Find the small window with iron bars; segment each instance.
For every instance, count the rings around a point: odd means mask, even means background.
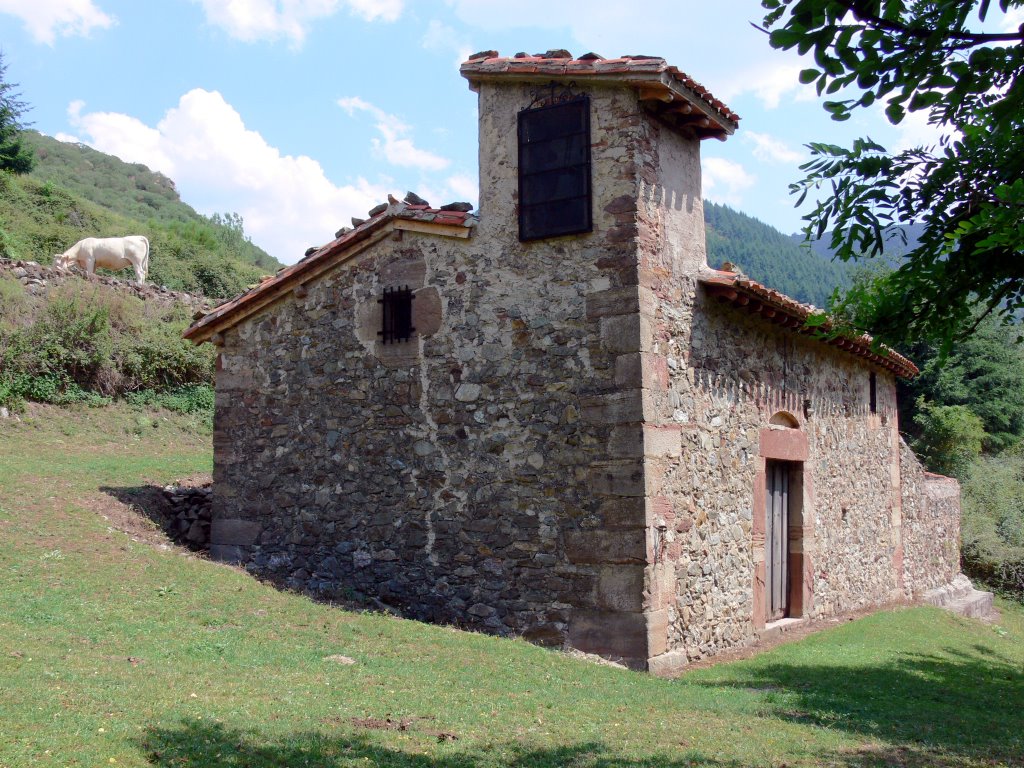
[[[415,330],[412,324],[412,301],[416,298],[407,286],[402,288],[385,288],[382,298],[378,301],[382,306],[382,330],[378,332],[384,344],[408,341]]]
[[[519,239],[523,241],[592,231],[590,109],[589,96],[572,94],[573,84],[564,86],[553,83],[536,96],[533,103],[518,114],[519,182]]]

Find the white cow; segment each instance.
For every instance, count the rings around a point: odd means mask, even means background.
[[[63,253],[55,256],[53,263],[58,269],[67,269],[76,263],[87,273],[94,273],[96,267],[117,270],[132,267],[139,283],[143,283],[148,272],[149,260],[149,241],[145,236],[135,235],[131,236],[103,238],[85,238]]]

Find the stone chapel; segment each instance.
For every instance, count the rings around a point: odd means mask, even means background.
[[[895,380],[917,373],[912,362],[863,338],[823,338],[804,324],[815,310],[729,269],[712,269],[706,262],[700,162],[701,141],[731,136],[740,118],[706,89],[660,57],[574,57],[564,50],[505,58],[490,50],[473,56],[460,69],[479,99],[480,209],[459,203],[433,208],[414,195],[382,204],[304,259],[196,321],[185,336],[218,346],[212,555],[280,583],[326,597],[354,592],[377,598],[408,616],[597,653],[658,674],[673,674],[695,659],[749,643],[768,627],[917,597],[959,576],[959,490],[955,481],[927,474],[899,438]]]

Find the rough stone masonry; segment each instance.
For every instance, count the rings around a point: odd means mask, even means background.
[[[750,642],[775,618],[817,617],[918,595],[958,575],[958,491],[950,481],[927,476],[899,440],[894,376],[914,374],[913,364],[862,339],[817,339],[802,324],[813,310],[731,271],[706,266],[699,142],[732,134],[739,118],[692,79],[655,57],[606,58],[552,53],[504,58],[487,51],[462,64],[462,73],[479,96],[480,204],[477,216],[458,204],[435,209],[413,196],[383,204],[295,265],[199,320],[185,335],[219,345],[211,554],[286,585],[327,597],[359,591],[398,607],[409,616],[595,652],[659,674],[671,674],[692,660]],[[521,241],[516,231],[523,195],[517,118],[523,110],[559,106],[555,91],[589,99],[587,192],[592,222],[586,232]],[[386,288],[411,291],[411,338],[390,343],[381,334]],[[767,469],[784,465],[788,480],[783,532],[766,525]]]

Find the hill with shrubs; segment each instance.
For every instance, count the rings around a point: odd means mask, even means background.
[[[180,199],[173,181],[141,164],[127,163],[86,146],[61,142],[30,130],[21,133],[22,143],[34,153],[34,166],[28,174],[0,173],[0,258],[30,260],[47,266],[54,256],[83,238],[139,234],[148,237],[151,247],[149,282],[171,288],[223,299],[243,291],[263,275],[277,271],[282,265],[245,237],[242,218],[233,213],[204,217]]]
[[[138,406],[160,406],[178,412],[195,414],[207,426],[212,417],[213,399],[214,353],[210,345],[196,346],[181,337],[196,310],[209,305],[204,297],[124,282],[114,278],[66,274],[27,262],[0,262],[0,405],[7,413],[20,411],[26,401],[68,405],[79,403],[98,407],[119,399]]]

